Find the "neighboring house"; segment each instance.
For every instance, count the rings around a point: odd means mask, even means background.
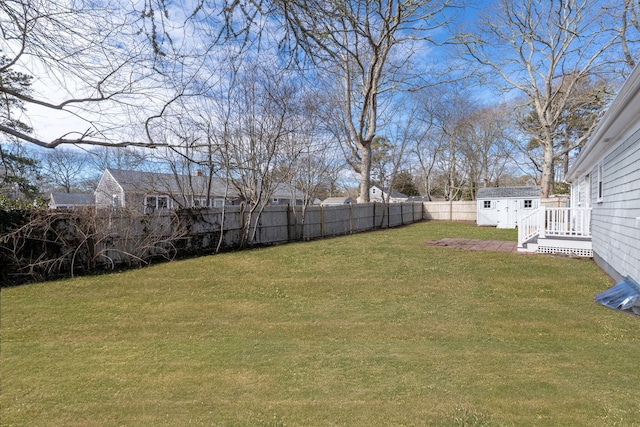
[[[356,201],[350,197],[330,197],[321,202],[321,206],[326,206],[345,205],[349,204],[356,203]]]
[[[408,196],[404,195],[404,194],[392,189],[389,192],[389,189],[382,189],[378,186],[372,185],[369,190],[370,202],[381,202],[396,203],[405,202],[408,200]]]
[[[482,226],[495,226],[498,228],[516,228],[518,224],[518,216],[536,209],[540,206],[541,189],[537,186],[531,186],[529,187],[499,187],[479,188],[476,195],[477,203],[477,225]]]
[[[594,260],[611,276],[617,280],[629,276],[639,283],[640,279],[640,68],[636,67],[620,90],[567,175],[566,180],[571,183],[571,207],[577,211],[584,211],[585,216],[590,215],[590,230]]]
[[[114,169],[108,168],[102,175],[95,192],[96,206],[105,207],[139,209],[147,213],[152,213],[159,210],[166,209],[201,207],[221,207],[227,204],[238,204],[242,202],[234,188],[227,189],[226,183],[223,179],[215,177],[208,177],[201,174],[189,175],[179,175]],[[301,204],[303,199],[301,193],[281,185],[276,188],[269,201],[270,204],[286,204],[295,199],[296,204]]]
[[[50,209],[59,210],[70,209],[93,206],[95,205],[95,201],[94,194],[78,193],[54,193],[52,192],[50,196],[50,200],[48,205]]]
[[[429,196],[409,196],[407,200],[407,201],[412,202],[427,202],[432,201]]]

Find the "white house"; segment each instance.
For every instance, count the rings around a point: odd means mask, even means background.
[[[477,201],[477,225],[482,226],[496,226],[499,228],[516,228],[518,224],[518,216],[537,209],[540,205],[540,199],[541,191],[540,187],[528,186],[522,186],[520,187],[496,187],[482,188],[478,189],[476,197]]]
[[[638,282],[640,278],[640,68],[636,67],[620,90],[600,122],[594,133],[572,166],[566,177],[567,181],[571,183],[571,204],[573,208],[584,209],[591,214],[590,230],[594,259],[609,275],[618,280],[628,276]]]
[[[375,202],[398,203],[405,202],[408,200],[408,196],[395,190],[383,189],[375,185],[372,185],[369,190],[370,201]]]

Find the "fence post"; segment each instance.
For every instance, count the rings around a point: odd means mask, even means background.
[[[538,226],[539,230],[539,237],[544,238],[546,235],[546,210],[545,206],[541,206],[539,209],[539,222]]]
[[[375,230],[376,226],[376,203],[374,200],[373,205],[373,215],[372,226],[372,230]]]
[[[291,207],[289,203],[287,203],[285,211],[286,218],[287,232],[287,242],[291,242],[291,226],[290,213],[290,209]]]
[[[390,204],[387,200],[386,204],[387,216],[386,214],[387,220],[387,227],[385,228],[390,228]]]
[[[353,204],[351,203],[348,205],[350,206],[349,213],[349,234],[353,234]]]

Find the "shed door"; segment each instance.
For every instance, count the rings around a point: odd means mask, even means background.
[[[497,201],[498,221],[497,228],[515,228],[517,224],[518,206],[518,199],[503,199]]]

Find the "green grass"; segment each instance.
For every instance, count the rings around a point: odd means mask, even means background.
[[[133,271],[4,289],[1,296],[0,423],[4,426],[301,426],[344,425],[524,426],[640,426],[640,319],[598,306],[592,296],[612,285],[608,277],[590,260],[502,253],[474,252],[423,245],[426,241],[446,237],[460,237],[515,240],[515,232],[455,223],[428,222],[391,230],[173,262]]]

